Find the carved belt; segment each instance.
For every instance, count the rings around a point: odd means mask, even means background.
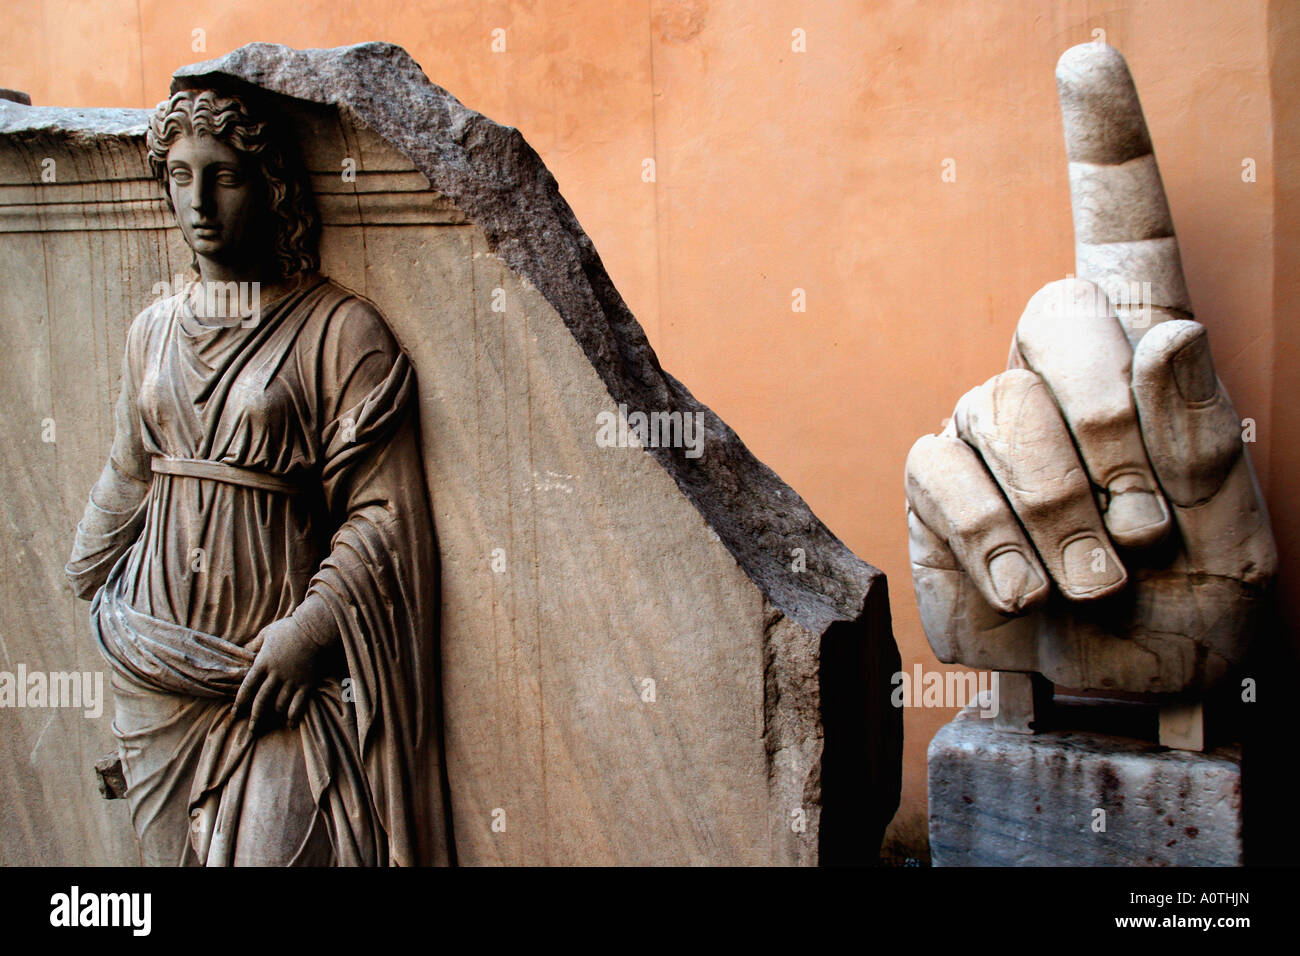
[[[298,486],[273,476],[265,472],[208,460],[154,456],[151,460],[151,468],[154,473],[183,476],[210,480],[284,494],[295,494],[303,490]]]

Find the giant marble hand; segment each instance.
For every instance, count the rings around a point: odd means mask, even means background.
[[[909,454],[905,473],[914,588],[927,637],[940,660],[1002,671],[1035,672],[1067,687],[1194,695],[1208,690],[1241,661],[1276,568],[1275,547],[1263,500],[1242,439],[1243,426],[1214,370],[1205,327],[1193,320],[1172,222],[1136,89],[1122,55],[1102,43],[1089,43],[1067,50],[1056,68],[1071,182],[1077,277],[1049,284],[1031,298],[1016,328],[1007,369],[961,398],[945,432],[920,438]]]

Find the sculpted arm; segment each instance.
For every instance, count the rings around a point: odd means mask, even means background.
[[[142,442],[142,425],[137,403],[138,393],[137,363],[144,357],[138,350],[142,340],[138,328],[144,318],[143,314],[131,326],[122,365],[122,382],[114,413],[115,433],[109,458],[91,491],[83,516],[78,525],[74,547],[65,571],[78,597],[89,600],[102,587],[115,563],[135,542],[143,526],[151,480],[149,457]]]
[[[236,711],[248,711],[258,727],[274,712],[282,713],[291,725],[303,716],[315,678],[313,663],[320,651],[340,641],[340,619],[373,619],[373,603],[387,604],[391,598],[371,594],[389,577],[372,566],[377,553],[394,551],[399,562],[410,558],[401,542],[392,538],[408,509],[407,497],[415,494],[415,506],[425,507],[417,434],[409,417],[412,387],[408,363],[381,317],[366,303],[354,299],[343,306],[328,327],[320,350],[323,462],[321,475],[329,514],[338,523],[328,552],[301,602],[289,616],[268,626],[249,647],[259,654],[236,699]]]

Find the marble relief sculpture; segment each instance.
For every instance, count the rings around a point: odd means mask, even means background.
[[[1056,70],[1069,162],[1076,249],[1075,276],[1046,286],[1029,300],[1012,340],[1008,369],[961,397],[944,433],[920,438],[907,459],[906,482],[913,577],[924,628],[940,660],[1022,674],[1038,674],[1068,687],[1167,695],[1163,700],[1197,700],[1241,664],[1278,564],[1268,516],[1243,440],[1243,423],[1215,373],[1205,327],[1194,321],[1170,213],[1136,89],[1121,54],[1100,42],[1067,50]]]
[[[546,165],[521,132],[466,107],[393,43],[304,50],[256,42],[174,72],[170,99],[155,110],[37,108],[0,100],[1,302],[25,410],[0,418],[0,475],[14,499],[56,503],[11,509],[14,563],[56,553],[55,565],[7,579],[0,620],[12,658],[55,671],[101,669],[112,693],[104,717],[51,726],[15,713],[13,746],[44,741],[33,774],[1,778],[0,840],[7,861],[80,860],[101,864],[823,865],[874,861],[901,795],[902,713],[890,699],[899,664],[884,573],[850,551],[791,488],[663,366]],[[695,438],[612,444],[601,438],[606,419],[693,423]],[[27,442],[29,422],[59,421],[59,442]],[[61,801],[42,797],[72,781],[83,793]],[[90,599],[91,639],[68,619],[83,614]]]
[[[194,259],[194,282],[138,314],[128,332],[111,454],[90,495],[66,572],[79,596],[91,598],[93,636],[111,666],[115,721],[131,814],[146,864],[409,865],[449,861],[438,720],[438,558],[421,454],[413,367],[377,308],[318,273],[318,224],[308,180],[272,117],[239,97],[201,89],[176,93],[153,113],[147,137],[148,158]],[[252,313],[214,306],[213,288],[256,292],[223,299],[258,303]]]
[[[833,865],[874,860],[901,793],[902,715],[890,699],[899,666],[884,573],[851,552],[786,483],[664,367],[541,158],[519,131],[465,107],[394,43],[307,50],[253,42],[173,73],[171,98],[155,112],[0,105],[0,240],[10,377],[30,408],[0,420],[9,455],[0,465],[15,502],[48,497],[31,476],[51,475],[57,506],[13,508],[14,561],[59,553],[55,566],[7,580],[0,624],[13,657],[55,671],[101,666],[112,696],[103,721],[78,719],[51,733],[23,710],[15,745],[42,740],[46,760],[30,775],[0,779],[0,798],[26,812],[0,816],[6,861],[47,861],[50,848],[95,864]],[[697,441],[603,442],[602,419],[693,422]],[[59,421],[60,442],[26,442],[29,421]],[[86,613],[59,582],[90,603],[92,641],[67,616]],[[78,177],[39,182],[44,159]],[[72,779],[79,799],[43,800]]]

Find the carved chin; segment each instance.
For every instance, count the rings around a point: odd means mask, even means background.
[[[194,252],[209,256],[216,256],[228,249],[229,244],[220,237],[206,237],[190,236],[190,246]]]

